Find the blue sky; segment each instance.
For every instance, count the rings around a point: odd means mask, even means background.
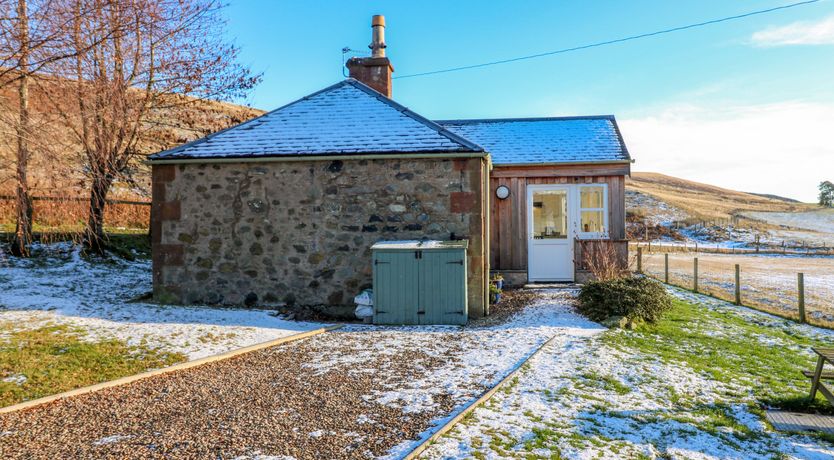
[[[815,4],[721,24],[589,50],[478,69],[394,81],[393,99],[430,118],[471,118],[614,114],[619,118],[637,170],[661,172],[747,191],[779,193],[809,201],[814,199],[816,182],[834,178],[834,148],[829,135],[834,117],[834,0],[825,0]],[[246,102],[261,109],[275,108],[342,79],[341,48],[345,46],[365,52],[370,39],[370,18],[374,13],[386,15],[388,52],[397,76],[536,53],[647,32],[787,4],[792,0],[590,1],[384,1],[281,1],[233,0],[227,11],[229,36],[242,48],[242,61],[263,74],[263,81]]]

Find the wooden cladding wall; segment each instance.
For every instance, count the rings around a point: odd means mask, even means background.
[[[491,205],[490,250],[490,267],[494,270],[527,270],[527,184],[581,184],[604,183],[608,185],[608,217],[610,237],[616,240],[625,239],[625,213],[624,196],[625,174],[629,173],[629,165],[610,165],[584,166],[513,167],[495,167],[490,176]],[[504,200],[495,199],[495,191],[501,184],[510,188],[510,196]]]

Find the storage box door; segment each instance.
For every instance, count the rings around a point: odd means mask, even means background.
[[[420,284],[420,297],[419,308],[420,324],[465,324],[467,320],[466,259],[464,250],[442,250],[440,251],[422,251],[419,276]]]
[[[418,306],[418,264],[414,252],[375,252],[373,265],[374,297],[374,324],[418,324],[417,310]]]

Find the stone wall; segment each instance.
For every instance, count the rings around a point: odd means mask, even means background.
[[[482,316],[484,309],[485,238],[483,189],[485,182],[485,159],[400,159],[153,165],[153,200],[151,226],[153,249],[154,295],[159,301],[227,305],[350,305],[355,295],[372,284],[371,245],[378,240],[461,237],[469,239],[469,315]]]

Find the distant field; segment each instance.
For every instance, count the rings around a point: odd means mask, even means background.
[[[834,233],[834,209],[831,208],[827,209],[820,209],[804,212],[745,212],[744,215],[755,219],[763,220],[776,225],[782,225],[795,228],[809,230],[826,233]]]
[[[640,172],[634,172],[626,182],[626,189],[651,196],[685,213],[694,218],[703,219],[728,219],[739,211],[772,212],[784,212],[807,211],[813,209],[813,205],[789,202],[781,199],[741,192],[656,173]]]
[[[726,300],[734,301],[734,265],[739,263],[741,272],[742,300],[743,304],[784,316],[798,317],[797,272],[804,272],[806,312],[810,322],[829,327],[834,326],[834,257],[810,257],[800,256],[669,253],[670,284],[692,289],[693,285],[693,260],[697,255],[699,262],[699,290]],[[643,266],[645,272],[660,279],[664,278],[664,257],[662,253],[644,253]]]

